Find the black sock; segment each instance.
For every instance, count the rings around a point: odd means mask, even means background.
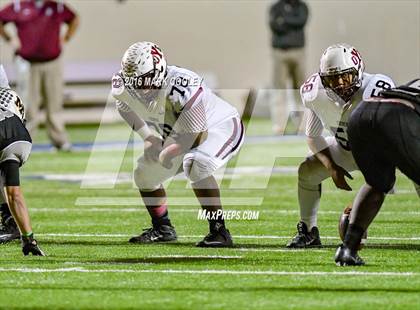
[[[5,220],[12,216],[12,215],[9,208],[7,203],[2,203],[0,206],[0,211],[1,217],[4,221]]]
[[[343,244],[352,250],[357,250],[360,244],[363,235],[365,231],[362,227],[359,226],[354,224],[350,224],[347,230],[344,240]]]
[[[153,227],[157,228],[158,227],[162,225],[172,226],[169,218],[168,211],[166,211],[162,216],[158,217],[156,217],[152,218],[152,223]]]
[[[217,215],[215,219],[210,219],[209,222],[209,230],[212,231],[218,230],[219,227],[225,226],[225,223],[223,214],[219,216],[218,217]],[[211,211],[214,212],[218,212],[216,211]]]

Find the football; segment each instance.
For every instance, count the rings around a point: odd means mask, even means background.
[[[352,203],[350,203],[344,210],[340,217],[338,227],[340,238],[343,242],[350,221],[350,217],[352,208]],[[366,231],[363,236],[359,247],[359,250],[363,248],[366,243],[367,237],[367,231]]]

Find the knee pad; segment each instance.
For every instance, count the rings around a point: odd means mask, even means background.
[[[134,179],[135,183],[139,190],[147,192],[148,191],[153,191],[159,188],[160,188],[160,183],[154,179],[152,175],[149,174],[151,173],[146,173],[144,163],[139,162],[138,166],[134,172]]]
[[[314,190],[318,190],[319,186],[322,182],[323,178],[319,176],[316,167],[314,167],[311,163],[309,158],[306,159],[300,164],[298,170],[298,182],[301,187],[308,189]]]
[[[211,157],[205,154],[198,152],[189,153],[184,156],[183,163],[183,169],[186,176],[190,181],[194,183],[202,180],[210,176],[214,173],[217,168],[216,164],[212,161]]]

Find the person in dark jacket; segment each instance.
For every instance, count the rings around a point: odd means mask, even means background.
[[[305,74],[305,35],[304,30],[308,17],[308,7],[302,0],[279,0],[271,6],[270,10],[269,23],[272,34],[272,42],[274,66],[273,83],[273,87],[280,96],[271,102],[271,112],[273,123],[273,129],[276,134],[282,134],[285,130],[283,120],[288,114],[294,122],[298,123],[294,118],[298,117],[296,106],[300,101],[299,96],[299,87],[304,82]],[[295,93],[295,102],[286,103],[286,90],[288,80],[290,80]]]

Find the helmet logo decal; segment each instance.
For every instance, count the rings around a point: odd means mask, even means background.
[[[152,46],[151,49],[151,54],[153,58],[155,64],[156,64],[160,63],[160,59],[161,60],[163,56],[161,52],[160,52],[158,47],[156,46]]]
[[[353,48],[351,52],[352,57],[351,58],[355,66],[360,65],[361,61],[361,56],[359,52],[355,49]]]

